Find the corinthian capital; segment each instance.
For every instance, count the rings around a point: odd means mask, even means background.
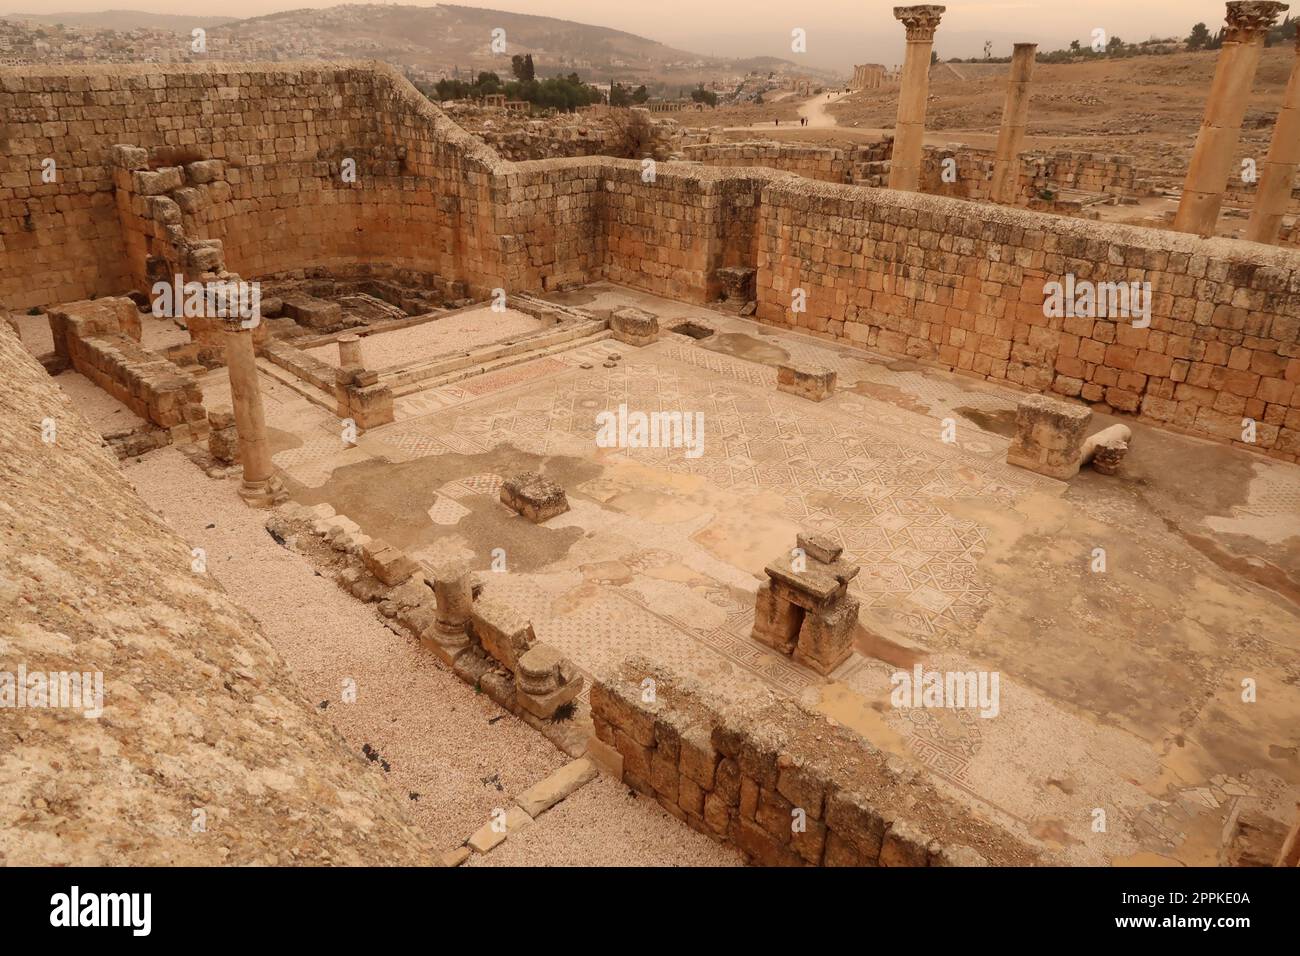
[[[941,17],[947,8],[940,5],[918,5],[905,7],[894,7],[895,18],[904,23],[906,30],[906,37],[909,42],[932,42]]]
[[[1278,14],[1288,9],[1288,5],[1274,0],[1233,0],[1227,3],[1226,22],[1227,26],[1226,41],[1235,42],[1248,42],[1265,33],[1275,24]]]

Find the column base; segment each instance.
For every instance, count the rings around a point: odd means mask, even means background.
[[[255,481],[242,480],[238,492],[240,496],[250,507],[261,508],[269,508],[288,500],[288,495],[281,480],[275,476],[271,478]]]

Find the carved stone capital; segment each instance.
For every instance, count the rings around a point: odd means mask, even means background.
[[[894,16],[906,26],[906,39],[910,42],[932,42],[941,17],[946,10],[945,6],[929,4],[894,8]]]
[[[1288,4],[1272,0],[1233,0],[1227,3],[1225,42],[1248,42],[1264,34],[1275,25],[1279,14],[1288,9]]]

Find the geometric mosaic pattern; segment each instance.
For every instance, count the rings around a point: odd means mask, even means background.
[[[986,592],[976,580],[976,565],[984,550],[983,531],[977,524],[948,515],[933,498],[980,497],[1010,504],[1047,479],[1004,464],[1006,440],[965,427],[975,448],[942,444],[935,419],[844,393],[813,408],[806,401],[775,391],[773,369],[671,339],[645,350],[630,350],[614,369],[601,366],[546,376],[525,375],[526,389],[504,380],[498,393],[376,431],[383,441],[415,457],[455,452],[482,453],[503,442],[538,455],[592,452],[597,429],[596,414],[625,404],[632,410],[704,413],[704,455],[691,459],[682,448],[607,449],[607,459],[642,462],[673,472],[700,476],[725,489],[766,489],[782,496],[784,517],[800,527],[816,529],[836,540],[863,569],[851,588],[866,608],[887,606],[900,625],[935,640],[952,629],[974,625]],[[748,638],[748,623],[739,623],[731,636]]]

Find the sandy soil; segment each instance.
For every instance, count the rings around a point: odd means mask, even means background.
[[[145,420],[125,405],[76,371],[68,370],[57,376],[54,381],[71,399],[82,416],[103,435],[146,424]]]
[[[538,320],[524,313],[509,309],[501,313],[494,312],[487,306],[407,328],[362,337],[361,346],[365,368],[380,369],[429,360],[538,330],[542,327]],[[330,344],[308,350],[309,354],[333,366],[339,365],[338,345]]]
[[[1141,168],[1172,177],[1175,182],[1185,173],[1217,60],[1217,51],[1058,64],[1035,64],[1026,149],[1067,148],[1084,151],[1125,153],[1134,156]],[[937,71],[931,84],[927,120],[927,144],[940,145],[957,141],[982,148],[995,145],[1005,95],[1006,79],[1004,71],[976,69],[960,80],[950,71]],[[1265,156],[1295,53],[1287,44],[1264,50],[1244,124],[1239,158]],[[684,126],[721,127],[764,125],[772,129],[774,137],[824,143],[827,131],[799,127],[793,116],[797,101],[792,99],[761,107],[727,108],[679,117]],[[828,109],[839,123],[833,134],[840,139],[870,139],[892,132],[897,113],[897,91],[861,91],[836,101]],[[778,114],[783,118],[778,132],[771,122]]]

